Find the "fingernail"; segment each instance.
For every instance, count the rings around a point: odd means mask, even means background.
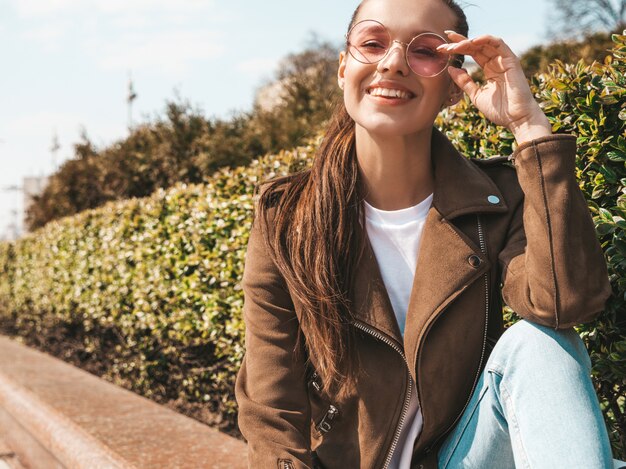
[[[450,34],[456,34],[456,32],[452,30],[444,30],[444,33],[449,35]]]

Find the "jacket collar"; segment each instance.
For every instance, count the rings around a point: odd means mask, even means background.
[[[467,158],[460,154],[446,136],[434,127],[431,142],[431,159],[434,170],[434,184],[433,205],[444,218],[451,219],[457,216],[469,213],[483,213],[506,212],[508,208],[499,189],[489,177]],[[500,202],[495,204],[491,202],[496,200],[493,196],[497,197]]]
[[[415,363],[419,337],[432,316],[436,314],[450,302],[471,282],[488,270],[490,263],[479,247],[466,236],[459,234],[458,230],[449,220],[458,216],[473,213],[487,213],[506,212],[508,208],[500,191],[493,181],[473,163],[458,152],[451,143],[440,131],[433,129],[431,155],[434,171],[435,185],[432,204],[424,224],[413,285],[408,306],[404,338],[400,331],[369,238],[365,235],[365,249],[357,267],[354,286],[354,318],[361,326],[381,332],[405,350],[409,363]],[[467,261],[471,255],[476,255],[483,261],[477,269]]]

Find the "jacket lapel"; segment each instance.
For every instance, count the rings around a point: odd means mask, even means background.
[[[355,318],[385,334],[396,342],[399,347],[403,347],[403,339],[382,277],[376,257],[367,235],[363,238],[365,243],[363,254],[357,268],[354,288]]]
[[[449,220],[457,216],[470,213],[494,213],[508,210],[500,191],[490,178],[456,150],[449,140],[439,130],[433,129],[431,152],[435,182],[433,201],[424,225],[407,315],[404,339],[401,334],[369,238],[365,236],[364,252],[357,269],[354,287],[354,311],[355,319],[367,324],[385,334],[405,349],[409,363],[415,363],[419,339],[431,317],[435,315],[451,301],[469,284],[487,270],[490,266],[481,249],[456,228]],[[467,261],[471,255],[478,255],[483,261],[477,269]],[[494,198],[488,196],[496,196],[500,203],[493,203]]]
[[[450,222],[443,218],[441,214],[435,207],[431,207],[423,231],[414,279],[408,307],[403,344],[409,364],[415,364],[420,337],[425,333],[427,324],[461,292],[491,266],[477,245],[461,234]],[[474,255],[479,257],[482,261],[478,267],[473,267],[468,259]],[[415,380],[415,370],[412,365],[410,369]]]

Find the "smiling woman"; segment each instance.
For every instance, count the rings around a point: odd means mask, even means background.
[[[597,318],[611,292],[607,270],[588,209],[574,175],[576,140],[574,135],[553,135],[550,123],[532,96],[517,57],[501,38],[485,35],[469,39],[465,14],[453,0],[364,0],[354,12],[339,60],[337,79],[344,93],[310,169],[263,184],[248,245],[243,280],[247,351],[236,384],[240,429],[248,441],[250,467],[307,468],[497,468],[612,467],[608,436],[591,380],[589,355],[572,326]],[[512,132],[519,146],[512,155],[487,160],[467,159],[432,125],[441,110],[456,103],[465,93],[488,119]],[[461,67],[464,55],[471,56],[483,70],[487,83],[479,87]],[[501,297],[523,320],[503,331]]]

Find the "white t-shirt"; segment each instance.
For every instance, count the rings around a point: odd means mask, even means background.
[[[432,202],[433,194],[414,206],[398,210],[388,211],[377,209],[364,200],[364,206],[366,221],[366,230],[373,250],[401,332],[404,336],[406,317],[417,261],[421,237],[425,220]],[[421,411],[418,407],[416,387],[411,378],[412,392],[409,407],[402,430],[389,467],[391,469],[409,469],[415,440],[421,431],[423,423]]]

